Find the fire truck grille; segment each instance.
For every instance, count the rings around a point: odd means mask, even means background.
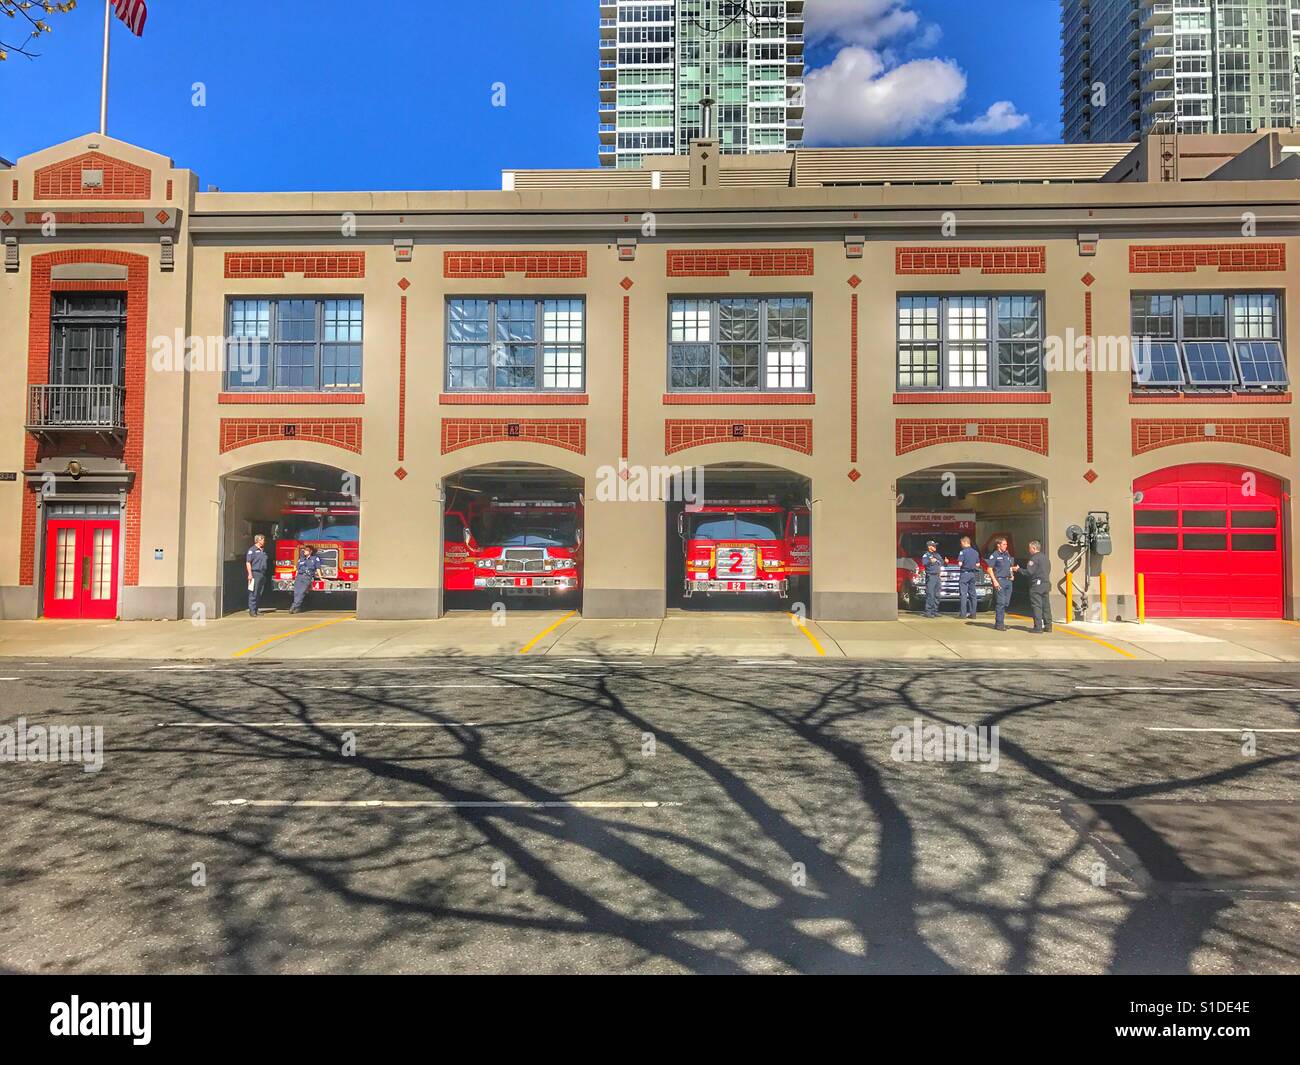
[[[545,549],[522,549],[514,548],[504,550],[499,571],[509,573],[539,573],[544,571]]]
[[[317,556],[322,560],[319,572],[320,577],[330,579],[337,579],[338,575],[339,552],[338,548],[317,548]]]
[[[717,570],[719,579],[725,580],[734,579],[754,579],[757,574],[757,550],[751,546],[737,546],[719,545],[717,552]]]

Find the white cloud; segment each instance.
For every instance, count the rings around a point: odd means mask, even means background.
[[[808,0],[805,16],[806,32],[812,41],[832,40],[852,45],[874,47],[888,39],[916,31],[920,24],[920,17],[909,6],[910,0]]]
[[[875,144],[896,141],[929,129],[950,116],[958,107],[966,91],[966,76],[952,60],[933,58],[918,59],[894,66],[888,65],[879,53],[863,47],[853,46],[842,48],[830,65],[809,72],[806,77],[807,142],[819,144]]]
[[[985,113],[968,122],[948,121],[945,126],[949,131],[979,135],[997,135],[1021,128],[1029,122],[1029,116],[1018,111],[1014,103],[1005,100],[996,102],[989,106]]]

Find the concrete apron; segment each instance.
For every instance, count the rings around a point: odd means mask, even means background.
[[[1300,661],[1300,625],[1282,621],[1163,622],[1159,624],[1090,623],[1058,624],[1053,634],[1030,635],[1028,619],[1012,618],[1008,632],[997,632],[983,616],[971,623],[948,617],[932,620],[912,616],[885,622],[798,622],[788,614],[673,612],[663,619],[587,620],[570,611],[529,610],[495,616],[488,612],[454,612],[434,621],[363,621],[346,614],[314,611],[299,615],[234,616],[197,625],[188,622],[0,621],[0,658],[55,664],[96,659],[201,660],[293,659],[324,664],[361,658],[386,659],[514,655],[567,657],[718,656],[729,658],[1000,661],[1005,663],[1159,661],[1256,662]]]

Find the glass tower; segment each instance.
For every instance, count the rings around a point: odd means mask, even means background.
[[[1300,0],[1061,0],[1063,138],[1067,142],[1119,142],[1154,133],[1249,133],[1263,128],[1294,127],[1300,107]]]
[[[600,48],[599,158],[602,166],[639,167],[649,155],[687,154],[690,140],[702,134],[702,98],[714,99],[711,133],[719,139],[722,153],[785,152],[802,141],[804,69],[803,0],[599,0],[601,37]]]

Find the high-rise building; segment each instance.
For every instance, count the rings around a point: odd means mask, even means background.
[[[1294,127],[1300,106],[1300,0],[1061,0],[1063,138],[1068,142],[1113,142],[1133,140],[1146,133],[1249,133],[1260,129]]]
[[[602,166],[639,167],[648,156],[686,154],[691,139],[702,135],[702,99],[713,99],[711,135],[717,137],[724,154],[784,152],[801,144],[803,133],[804,48],[803,23],[804,0],[600,0],[599,160]]]

